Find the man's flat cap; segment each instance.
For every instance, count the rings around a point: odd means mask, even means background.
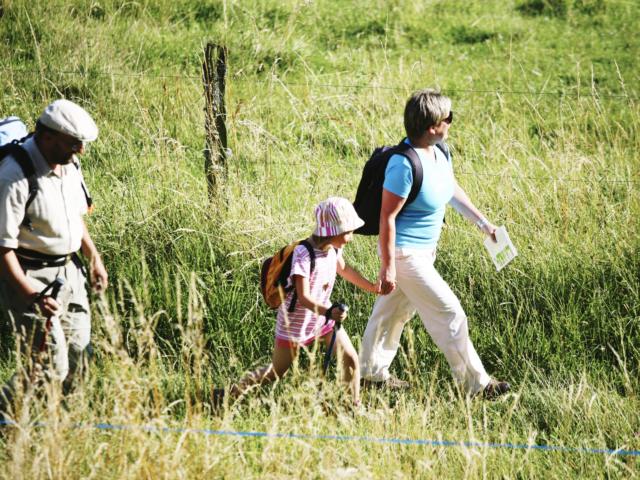
[[[59,99],[48,105],[40,117],[39,122],[43,125],[51,129],[71,136],[81,141],[85,142],[94,141],[98,135],[98,129],[94,121],[88,113],[80,106],[66,99]]]

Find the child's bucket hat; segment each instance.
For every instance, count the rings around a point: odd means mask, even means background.
[[[315,210],[316,222],[316,227],[313,233],[317,236],[322,237],[328,237],[342,234],[343,233],[353,231],[364,225],[364,221],[357,214],[351,202],[344,198],[340,197],[331,197],[317,205]]]

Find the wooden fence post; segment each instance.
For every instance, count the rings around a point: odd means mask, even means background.
[[[205,156],[205,173],[207,181],[209,198],[214,199],[220,176],[224,175],[226,171],[227,149],[227,131],[225,122],[226,118],[225,93],[226,64],[227,52],[226,47],[208,43],[205,48],[205,52],[203,64],[203,79],[205,99],[205,133],[206,137]]]

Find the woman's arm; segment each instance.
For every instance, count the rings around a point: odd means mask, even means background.
[[[496,241],[495,234],[496,227],[490,222],[486,218],[475,206],[466,193],[454,179],[455,184],[453,196],[449,203],[461,214],[467,219],[474,224],[484,233]]]
[[[379,275],[378,282],[380,293],[385,294],[391,293],[395,289],[396,285],[395,256],[396,218],[406,200],[406,199],[395,194],[383,188],[381,212],[380,217],[379,240],[381,251],[381,267]]]

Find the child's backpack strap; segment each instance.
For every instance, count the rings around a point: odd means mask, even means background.
[[[298,245],[303,245],[307,250],[309,254],[310,260],[310,271],[309,276],[311,277],[315,267],[315,254],[313,246],[310,244],[308,240],[301,240]],[[292,298],[290,304],[288,308],[288,312],[293,312],[295,308],[297,301],[297,292],[293,284],[293,293]],[[291,269],[291,265],[293,253],[288,261],[289,263],[289,267],[287,270],[287,278],[289,277]],[[286,277],[282,284],[282,285],[286,285]]]
[[[25,206],[25,213],[21,224],[30,230],[33,230],[32,222],[27,213],[29,207],[33,201],[38,191],[38,185],[34,165],[28,153],[20,144],[16,139],[0,148],[0,162],[9,155],[13,157],[21,169],[28,182],[28,197]]]

